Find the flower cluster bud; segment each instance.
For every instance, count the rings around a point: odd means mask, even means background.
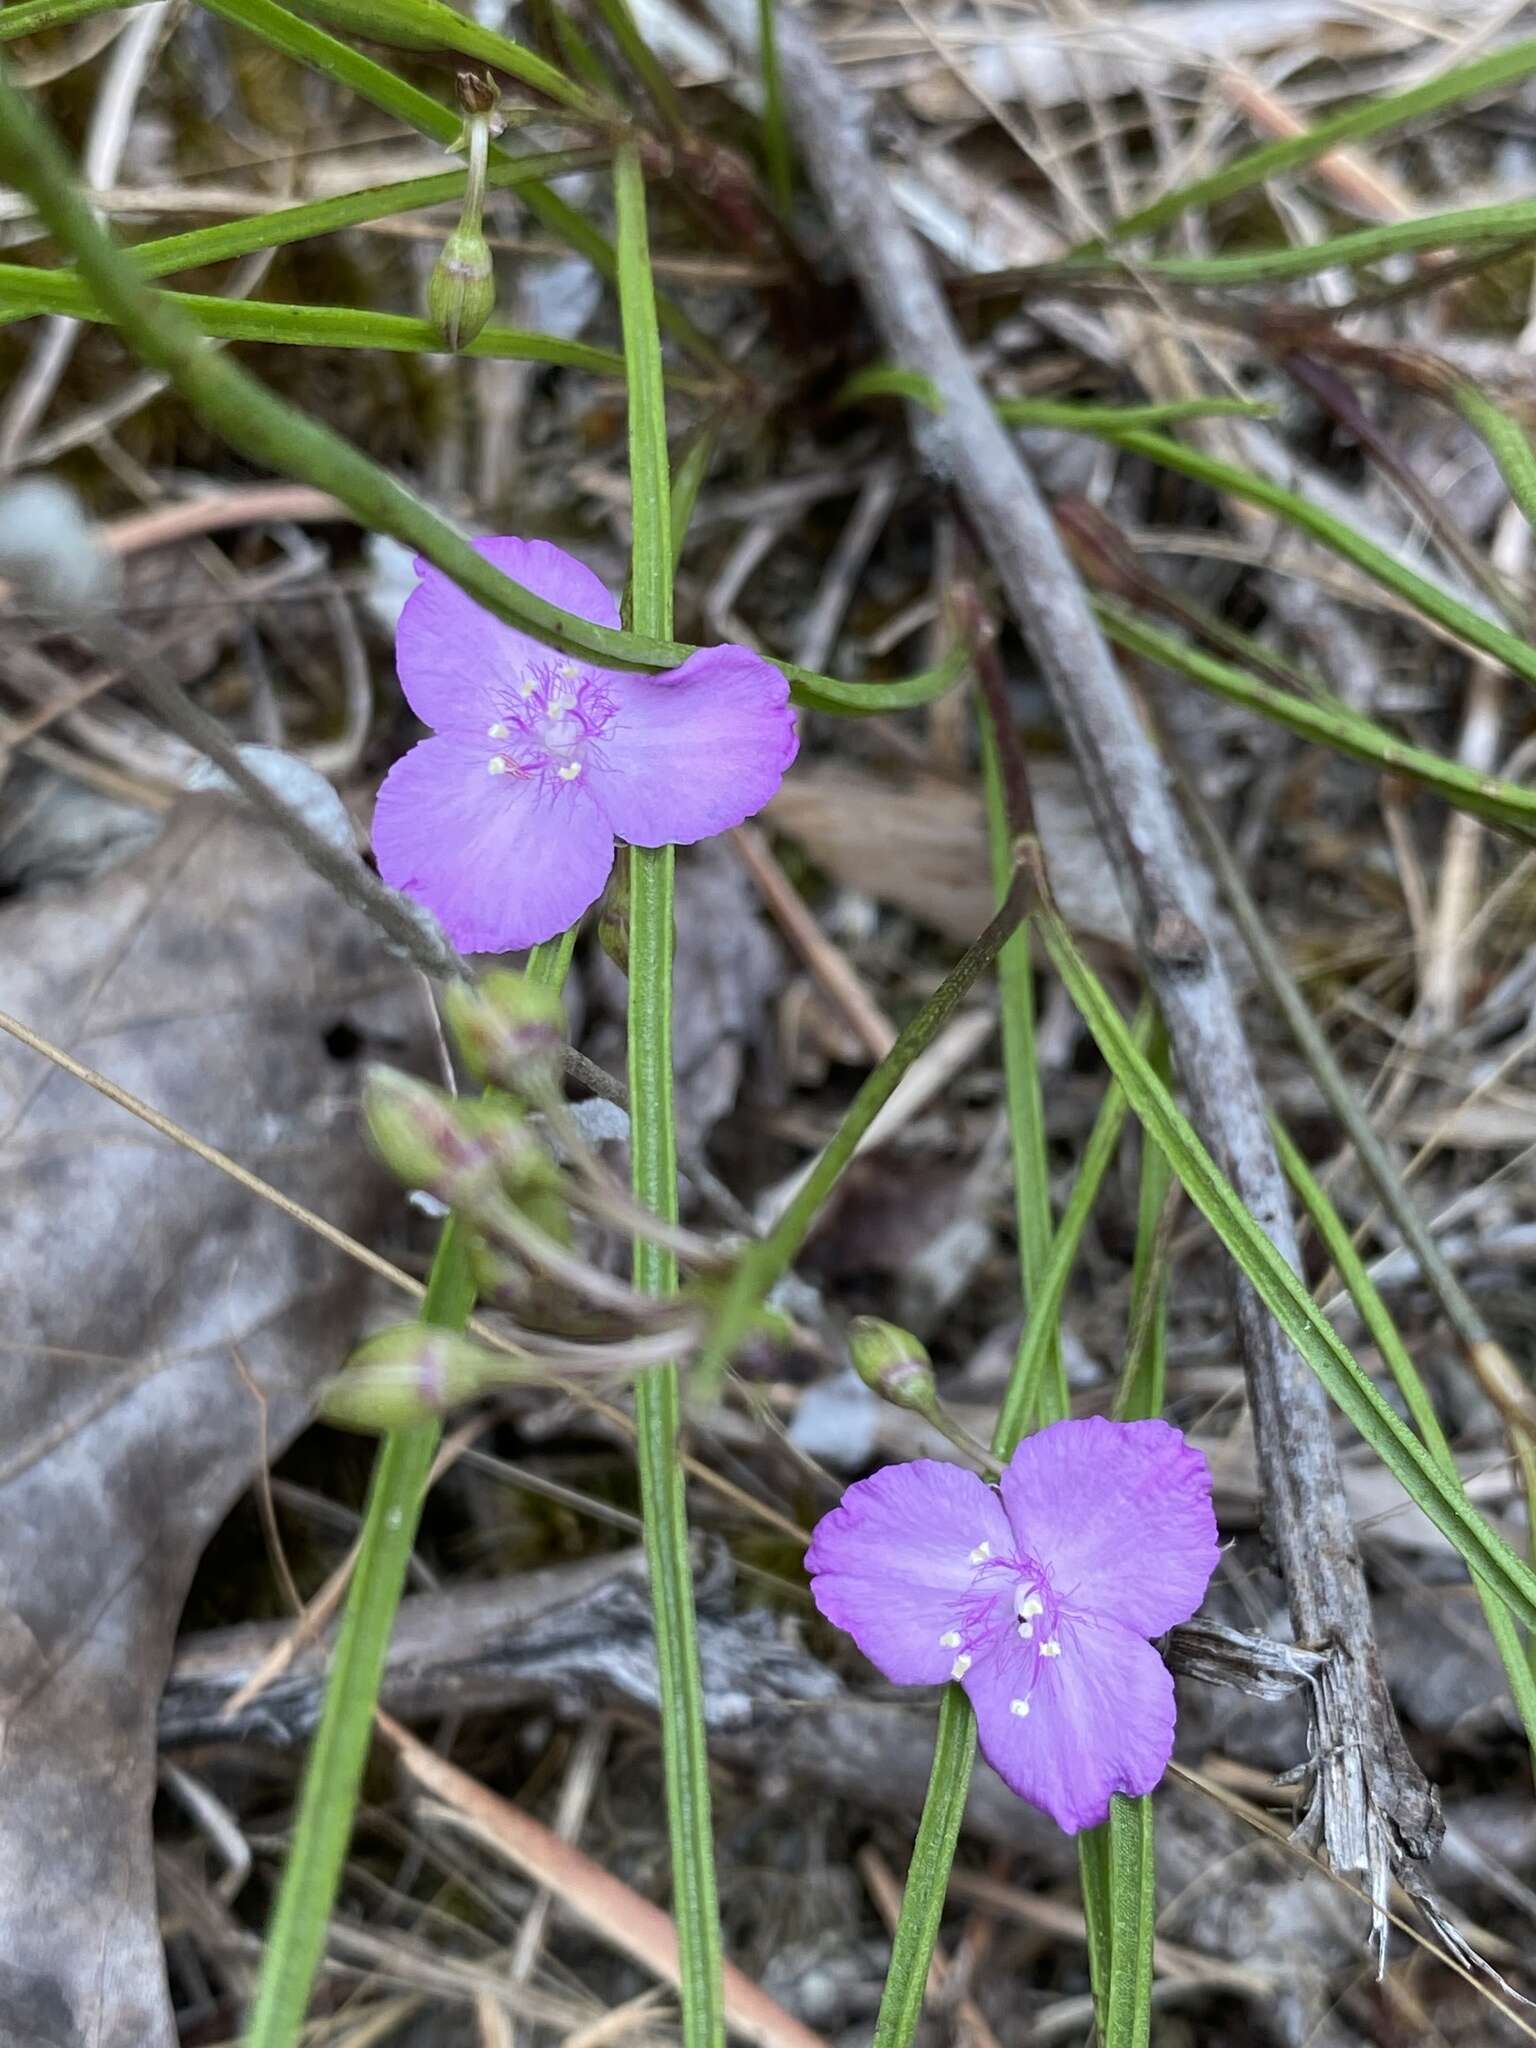
[[[336,1426],[368,1432],[382,1432],[410,1426],[475,1398],[489,1386],[523,1376],[514,1357],[488,1350],[458,1333],[417,1321],[393,1326],[368,1339],[351,1355],[342,1371],[321,1390],[319,1417]]]
[[[849,1331],[850,1356],[855,1370],[867,1386],[891,1405],[929,1416],[937,1404],[936,1382],[929,1355],[919,1340],[900,1327],[875,1317],[856,1317]]]
[[[385,1165],[409,1187],[425,1189],[452,1208],[471,1215],[500,1201],[506,1193],[521,1194],[549,1184],[557,1174],[553,1162],[528,1129],[520,1110],[510,1104],[462,1103],[431,1085],[387,1067],[377,1066],[369,1070],[363,1089],[363,1115],[371,1142]]]
[[[467,1070],[476,1078],[499,1087],[519,1099],[541,1108],[560,1095],[565,1053],[565,1015],[559,992],[527,975],[499,969],[485,976],[479,983],[455,982],[444,993],[442,1014]]]

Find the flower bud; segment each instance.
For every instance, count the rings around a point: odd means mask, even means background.
[[[468,345],[484,327],[494,308],[496,295],[490,249],[478,225],[468,226],[461,223],[448,237],[430,277],[427,300],[427,316],[448,349],[456,352]]]
[[[476,1078],[494,1084],[527,1101],[542,1104],[560,1092],[565,1046],[565,1016],[559,993],[527,975],[498,969],[476,984],[461,981],[451,984],[443,996],[443,1015],[466,1067]]]
[[[470,1212],[500,1197],[504,1185],[514,1189],[534,1185],[554,1172],[552,1161],[529,1132],[519,1111],[509,1105],[462,1104],[437,1088],[388,1067],[370,1068],[363,1087],[363,1115],[371,1142],[386,1166],[410,1188],[424,1188],[455,1209]]]
[[[391,1327],[370,1338],[352,1354],[342,1372],[321,1389],[319,1417],[337,1426],[375,1433],[405,1427],[475,1398],[488,1385],[521,1377],[515,1358],[486,1350],[458,1333],[416,1321]]]
[[[455,75],[455,90],[458,106],[467,119],[479,118],[489,120],[497,114],[500,104],[500,93],[493,78],[487,74],[462,69]]]
[[[850,1358],[859,1377],[880,1397],[894,1406],[927,1415],[936,1405],[936,1383],[929,1356],[924,1346],[911,1333],[878,1318],[858,1317],[849,1328]]]

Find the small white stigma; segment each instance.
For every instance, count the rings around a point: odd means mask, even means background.
[[[941,1647],[950,1648],[958,1648],[962,1639],[960,1633],[951,1629],[940,1636],[939,1641]]]
[[[582,771],[581,763],[577,761],[570,761],[560,766],[557,772],[559,779],[569,782],[579,777]]]
[[[1021,1718],[1027,1717],[1030,1711],[1029,1702],[1025,1699],[1015,1698],[1010,1701],[1010,1713],[1015,1716]]]
[[[1026,1620],[1019,1623],[1017,1632],[1020,1639],[1027,1641],[1033,1638],[1034,1631],[1032,1621]]]
[[[962,1653],[954,1659],[950,1674],[951,1679],[957,1681],[961,1679],[969,1669],[973,1661],[971,1655]]]
[[[1061,1653],[1061,1646],[1058,1639],[1048,1639],[1040,1645],[1040,1656],[1045,1657],[1058,1657]]]
[[[491,724],[487,729],[487,736],[494,740],[503,740],[509,736],[509,728],[505,723],[498,721]]]
[[[978,1565],[989,1559],[992,1554],[990,1540],[984,1540],[969,1553],[969,1562],[973,1565]]]
[[[487,770],[490,775],[495,776],[505,775],[508,771],[508,764],[504,756],[498,755],[492,755],[487,762]]]

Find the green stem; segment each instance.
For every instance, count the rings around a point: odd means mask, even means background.
[[[663,1753],[685,2048],[714,2048],[724,2040],[723,1969],[714,1865],[707,1753],[680,1443],[680,1385],[675,1364],[646,1373],[635,1385],[635,1420],[644,1533],[656,1630]],[[673,538],[665,409],[659,338],[648,251],[645,189],[637,147],[626,142],[615,162],[619,289],[629,390],[629,449],[633,532],[630,601],[635,628],[660,638],[671,635]],[[629,1076],[633,1186],[638,1202],[669,1224],[678,1220],[672,1057],[672,985],[674,930],[674,849],[630,849]],[[670,1296],[677,1288],[676,1259],[659,1246],[636,1239],[634,1282],[645,1293]]]
[[[777,50],[777,0],[758,0],[759,65],[764,97],[762,122],[764,156],[772,195],[781,215],[788,215],[793,201],[793,158]]]
[[[378,1454],[359,1546],[319,1724],[307,1761],[292,1842],[263,1952],[261,1968],[245,2035],[246,2048],[292,2048],[300,2039],[352,1831],[388,1644],[407,1572],[441,1428],[435,1420],[388,1433]],[[459,1224],[451,1218],[440,1236],[420,1320],[457,1331],[465,1326],[475,1301],[467,1249]]]

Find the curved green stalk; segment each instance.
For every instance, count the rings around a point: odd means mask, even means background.
[[[389,1432],[379,1451],[320,1721],[308,1754],[290,1850],[263,1950],[261,1967],[244,2037],[246,2048],[295,2048],[300,2039],[352,1831],[389,1641],[403,1588],[440,1432],[436,1419]],[[468,1322],[475,1296],[466,1242],[456,1220],[449,1218],[440,1237],[421,1311],[421,1321],[458,1331]]]
[[[1211,397],[1123,406],[1024,398],[998,400],[993,407],[1005,424],[1089,432],[1109,433],[1130,428],[1166,426],[1198,418],[1223,417],[1272,418],[1276,407],[1264,402]],[[877,364],[854,374],[840,389],[835,402],[839,407],[878,396],[912,401],[938,413],[942,403],[932,380],[923,372]]]
[[[1510,417],[1470,381],[1456,384],[1451,399],[1464,420],[1487,446],[1518,508],[1530,526],[1536,529],[1536,457],[1528,432],[1520,422]]]
[[[644,1531],[656,1634],[662,1740],[685,2048],[715,2048],[724,2041],[723,1968],[714,1864],[707,1752],[680,1446],[679,1369],[670,1363],[644,1374],[635,1385],[635,1419]],[[615,162],[619,287],[629,394],[629,451],[633,536],[629,591],[633,624],[661,638],[672,632],[674,542],[661,351],[648,250],[645,188],[637,147],[624,143]],[[638,1202],[670,1224],[679,1217],[671,1050],[675,849],[630,849],[629,1076],[633,1186]],[[677,1262],[669,1251],[637,1237],[634,1256],[635,1285],[648,1294],[670,1295],[678,1288]]]

